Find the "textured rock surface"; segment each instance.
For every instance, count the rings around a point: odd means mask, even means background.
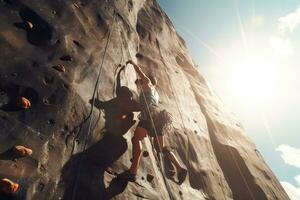
[[[102,111],[95,110],[92,133],[87,136],[88,121],[83,122],[91,109],[88,101],[91,97],[99,66],[101,62],[107,37],[111,31],[111,38],[100,78],[99,97],[102,101],[114,98],[115,72],[119,63],[123,63],[128,59],[134,59],[144,66],[144,70],[157,76],[159,84],[158,88],[161,98],[161,105],[174,114],[175,121],[174,128],[166,137],[166,141],[190,172],[186,180],[181,186],[168,179],[171,195],[175,199],[278,199],[283,200],[288,198],[282,187],[253,144],[245,134],[240,124],[222,108],[221,104],[209,88],[188,54],[184,41],[177,34],[171,22],[155,1],[149,0],[83,0],[79,1],[41,0],[1,0],[0,5],[0,89],[0,178],[6,177],[19,183],[21,188],[17,195],[11,196],[0,194],[0,199],[104,199],[108,198],[123,199],[166,199],[170,198],[153,154],[149,140],[145,140],[143,145],[150,155],[142,158],[137,183],[126,183],[115,177],[130,166],[131,150],[130,140],[134,127],[123,136],[113,137],[103,131],[104,120]],[[11,153],[11,148],[15,145],[24,145],[34,150],[30,157],[18,158]],[[121,83],[136,92],[134,82],[136,75],[132,68],[127,67]],[[16,106],[17,98],[23,96],[31,100],[31,108],[23,110]]]

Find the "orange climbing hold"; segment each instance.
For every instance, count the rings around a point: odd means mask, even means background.
[[[59,64],[60,65],[53,66],[54,70],[55,68],[56,70],[61,72],[65,72],[65,67],[64,66]]]
[[[31,107],[31,103],[27,98],[23,97],[21,97],[20,100],[19,104],[21,105],[19,106],[25,109],[27,109]]]
[[[0,192],[11,194],[16,193],[19,187],[19,184],[15,183],[12,181],[6,178],[4,178],[0,180]]]
[[[33,28],[33,24],[29,21],[27,21],[25,22],[26,26],[27,29],[32,29]]]
[[[21,156],[29,156],[31,155],[33,151],[29,148],[19,145],[18,145],[14,147],[14,152]]]

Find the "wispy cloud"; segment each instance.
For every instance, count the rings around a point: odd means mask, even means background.
[[[282,154],[280,154],[285,163],[292,166],[300,168],[300,149],[292,147],[288,145],[281,145],[275,150],[278,151]],[[298,187],[288,182],[282,181],[280,182],[283,187],[289,196],[291,200],[300,200],[300,175],[298,175],[293,178],[297,181]]]
[[[297,175],[295,178],[295,179],[300,187],[300,175]]]
[[[288,33],[292,33],[300,24],[300,5],[296,10],[284,16],[278,18],[277,33],[273,34],[275,35],[270,36],[269,41],[270,46],[273,48],[276,54],[281,55],[287,57],[293,54],[294,52],[293,44],[290,40],[289,35]]]
[[[295,11],[290,13],[285,16],[279,18],[278,21],[278,28],[281,33],[292,32],[300,25],[300,5]]]
[[[295,167],[299,167],[300,169],[300,149],[292,147],[288,145],[280,145],[277,149],[276,147],[276,151],[278,151],[282,154],[280,154],[285,163]]]
[[[300,189],[298,186],[298,188],[291,184],[287,182],[281,182],[281,184],[289,196],[291,200],[300,200]]]

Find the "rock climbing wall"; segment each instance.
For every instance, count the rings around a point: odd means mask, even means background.
[[[79,199],[193,199],[235,199],[239,200],[288,199],[287,195],[253,143],[248,138],[239,122],[223,110],[222,104],[209,88],[205,80],[190,57],[183,40],[176,32],[170,20],[154,0],[83,0],[79,1],[43,0],[0,0],[0,155],[0,178],[7,178],[21,185],[16,194],[0,193],[0,199]],[[158,91],[161,97],[160,106],[168,110],[174,117],[173,127],[166,135],[165,141],[189,172],[184,184],[179,185],[170,177],[165,183],[149,139],[145,139],[143,145],[144,150],[136,182],[126,182],[117,176],[129,168],[132,150],[131,139],[136,124],[130,130],[112,134],[104,128],[109,113],[95,109],[92,115],[89,100],[92,96],[99,69],[100,73],[99,89],[97,95],[100,100],[107,101],[115,97],[116,74],[119,64],[124,64],[127,59],[132,59],[139,63],[147,74],[154,74],[158,80]],[[130,88],[137,97],[137,89],[134,83],[136,75],[132,67],[128,66],[122,74],[122,84]],[[13,151],[14,145],[23,145],[32,149],[34,154],[25,157],[17,156]],[[30,101],[30,108],[22,107],[21,96]]]

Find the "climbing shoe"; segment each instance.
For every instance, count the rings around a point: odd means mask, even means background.
[[[131,172],[129,171],[131,170],[128,170],[126,171],[121,174],[120,173],[120,178],[127,181],[134,182],[136,181],[136,174],[135,174]]]
[[[26,156],[30,156],[32,154],[32,150],[23,146],[19,145],[18,145],[14,147],[14,152],[20,156],[24,157]]]
[[[184,168],[181,169],[181,170],[177,172],[178,182],[179,185],[181,185],[184,181],[187,175],[187,170]]]
[[[15,183],[12,181],[6,178],[4,178],[0,180],[0,192],[6,193],[8,194],[12,194],[16,193],[19,187],[19,184]]]

